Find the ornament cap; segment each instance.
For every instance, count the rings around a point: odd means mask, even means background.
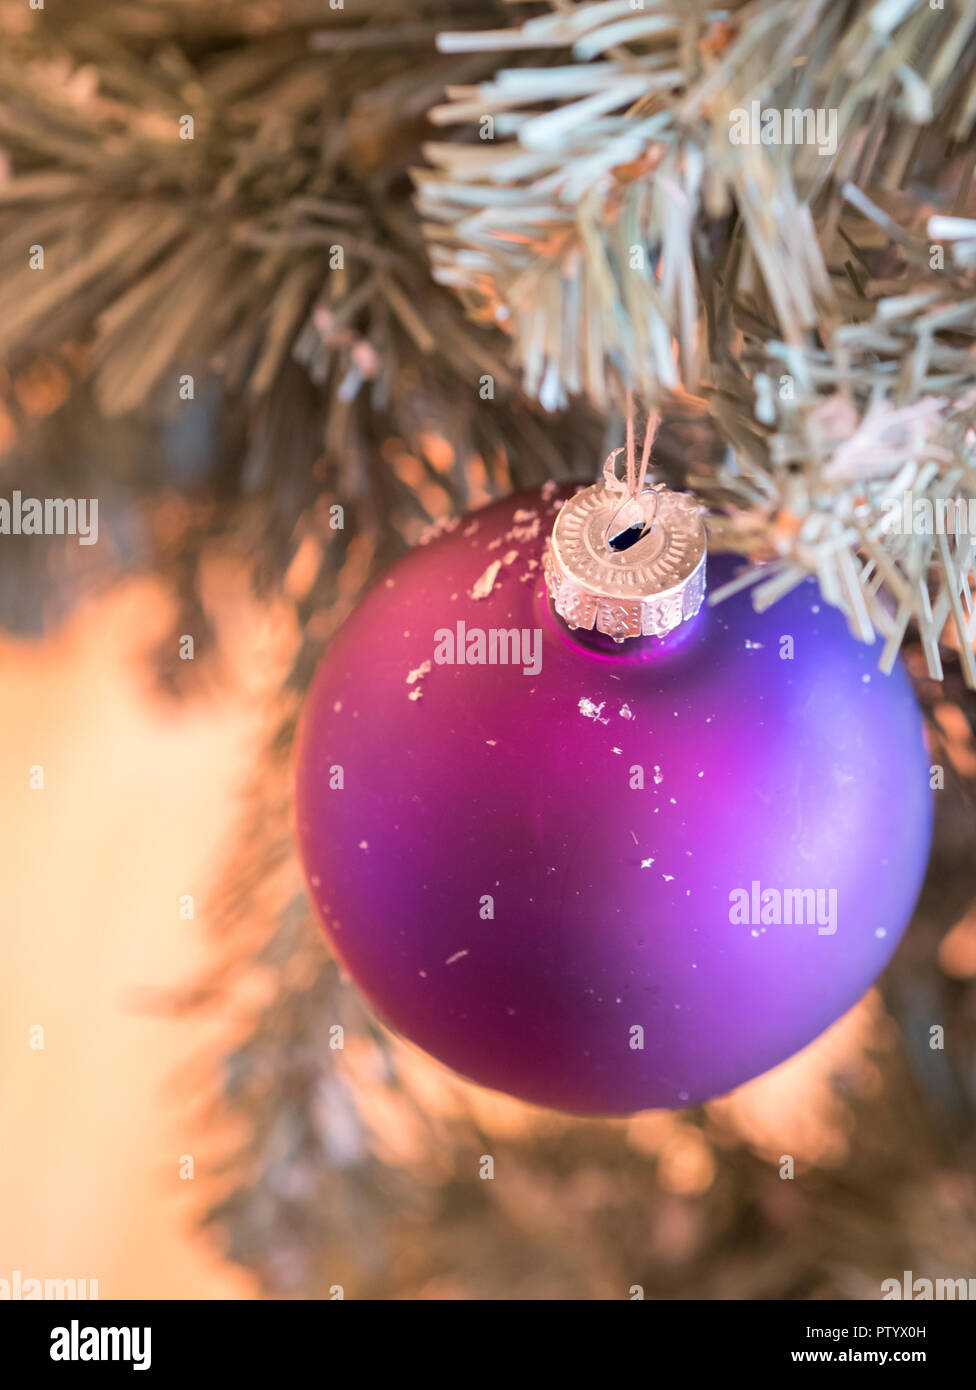
[[[605,481],[585,489],[566,501],[558,514],[544,552],[544,573],[553,608],[570,628],[595,629],[619,642],[631,637],[665,635],[698,613],[705,595],[706,535],[698,504],[690,494],[672,492],[662,484],[649,487],[633,496]]]

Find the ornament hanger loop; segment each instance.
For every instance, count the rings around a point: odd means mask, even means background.
[[[608,519],[603,535],[603,543],[608,549],[612,549],[611,537],[628,527],[615,525],[617,518],[629,508],[633,507],[637,509],[637,515],[631,524],[631,528],[639,527],[642,535],[653,528],[660,504],[659,485],[647,485],[638,496],[624,495],[612,511]]]

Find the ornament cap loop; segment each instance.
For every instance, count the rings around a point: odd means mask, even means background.
[[[698,613],[705,595],[706,535],[698,504],[690,494],[674,492],[660,484],[626,497],[605,481],[584,489],[562,505],[544,553],[544,575],[554,609],[570,628],[594,629],[620,642],[630,637],[665,635]],[[623,531],[639,531],[629,544],[613,549],[612,530],[616,524]],[[616,518],[640,511],[641,524],[621,525]]]

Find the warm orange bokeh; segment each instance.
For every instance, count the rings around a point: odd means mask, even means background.
[[[193,1234],[193,1217],[206,1200],[207,1174],[197,1115],[184,1114],[172,1073],[208,1039],[207,1021],[167,1019],[139,1006],[145,990],[187,983],[206,956],[206,893],[235,821],[231,810],[259,738],[262,702],[256,682],[233,678],[206,696],[174,704],[148,695],[146,651],[162,634],[168,607],[158,586],[144,581],[82,607],[65,627],[41,644],[4,640],[0,646],[0,699],[7,736],[0,746],[2,840],[6,849],[0,963],[0,1105],[4,1134],[0,1164],[0,1277],[98,1278],[100,1297],[221,1297],[250,1295],[254,1283]],[[253,670],[273,682],[277,672],[261,657],[252,631]],[[177,903],[186,892],[195,894],[195,920],[180,920]],[[185,1153],[196,1156],[195,1181],[180,1181],[178,1164]],[[29,1049],[29,1030],[38,1023],[44,1028],[44,1050]],[[44,790],[29,789],[29,768],[43,765]]]

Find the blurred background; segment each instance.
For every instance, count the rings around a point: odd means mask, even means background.
[[[100,1297],[334,1297],[538,1299],[674,1299],[878,1299],[884,1278],[971,1276],[976,1248],[976,705],[950,648],[943,683],[928,678],[917,646],[904,652],[926,712],[933,762],[944,765],[932,866],[914,922],[880,985],[806,1052],[733,1095],[698,1110],[593,1122],[562,1117],[474,1088],[383,1031],[330,960],[308,910],[291,841],[288,756],[303,694],[322,649],[368,583],[433,524],[517,487],[594,476],[621,423],[582,404],[550,415],[518,389],[500,332],[475,323],[429,276],[407,176],[445,82],[483,77],[491,64],[432,50],[437,27],[507,22],[502,4],[360,5],[337,29],[325,3],[83,2],[59,17],[0,0],[0,495],[99,497],[99,544],[82,548],[71,537],[0,537],[0,772],[3,861],[0,948],[0,1277],[98,1278]],[[685,403],[664,421],[655,459],[676,483],[721,452],[709,427]],[[505,1165],[506,1182],[473,1181],[483,1152]],[[488,372],[499,393],[486,407],[469,386]],[[337,236],[355,252],[338,272],[329,260]],[[27,247],[45,246],[45,275],[27,270]],[[196,138],[181,144],[179,119],[197,112]],[[329,506],[346,507],[346,529],[329,531]],[[335,1021],[347,1031],[344,1052],[327,1046]],[[929,1048],[932,1025],[945,1027],[945,1052]],[[795,1180],[780,1178],[781,1155],[795,1156]],[[180,660],[181,635],[194,635],[194,660]]]

